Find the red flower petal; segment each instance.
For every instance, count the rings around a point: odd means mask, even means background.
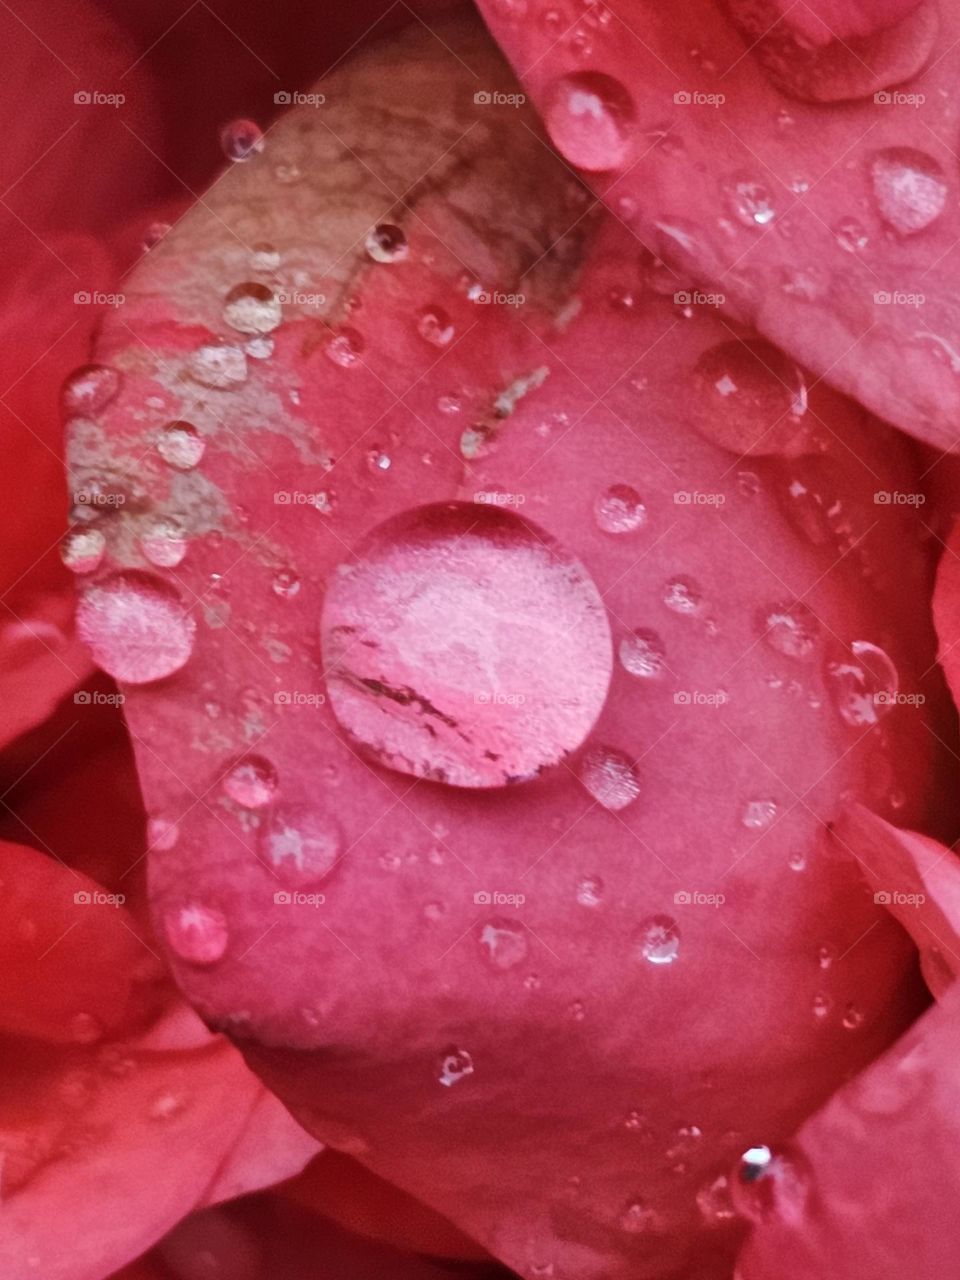
[[[89,469],[113,468],[131,496],[112,517],[93,621],[99,655],[118,672],[148,656],[158,594],[168,601],[153,657],[193,644],[182,666],[137,665],[125,694],[149,811],[180,831],[152,860],[151,891],[180,981],[204,1016],[242,1041],[247,1058],[308,1129],[436,1209],[526,1275],[542,1267],[605,1275],[715,1274],[736,1245],[697,1200],[747,1135],[776,1142],[900,1031],[919,1004],[906,939],[822,832],[851,795],[924,823],[940,703],[922,614],[928,574],[912,509],[874,497],[909,482],[909,456],[893,434],[821,386],[757,341],[696,304],[644,293],[621,229],[590,226],[583,197],[514,110],[473,96],[503,74],[475,39],[453,29],[354,62],[323,88],[343,107],[325,123],[295,111],[270,142],[297,137],[317,178],[278,201],[267,152],[236,168],[132,281],[124,326],[107,326],[96,357],[123,372],[123,391],[100,415],[107,453],[73,452],[76,484]],[[592,582],[603,601],[617,654],[610,695],[580,750],[570,750],[567,710],[582,694],[576,662],[610,671],[610,648],[581,624],[593,616]],[[175,564],[149,561],[142,537],[159,517],[178,521]],[[384,668],[375,673],[349,654],[349,625]],[[364,717],[337,709],[334,686],[366,698]],[[464,788],[465,762],[483,772],[484,789]]]

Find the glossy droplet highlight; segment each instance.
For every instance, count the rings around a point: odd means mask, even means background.
[[[205,449],[205,440],[193,425],[185,421],[171,421],[163,429],[157,443],[158,453],[168,465],[178,470],[187,471],[197,466],[203,456]]]
[[[748,1148],[741,1156],[731,1181],[733,1203],[738,1213],[749,1221],[758,1224],[777,1219],[790,1226],[800,1226],[805,1216],[810,1186],[810,1177],[805,1160],[798,1154],[787,1150],[775,1151],[764,1144]]]
[[[241,807],[253,810],[262,808],[272,801],[277,791],[278,781],[276,770],[269,761],[259,755],[249,755],[238,760],[229,768],[222,781],[223,790],[228,797]]]
[[[118,680],[133,683],[147,683],[173,674],[187,662],[193,650],[196,625],[177,594],[163,582],[146,574],[123,573],[89,587],[81,598],[77,608],[76,626],[79,636],[89,647],[97,664]]]
[[[761,611],[757,619],[758,631],[769,646],[776,652],[784,656],[802,661],[812,657],[818,646],[820,635],[820,624],[812,610],[798,602],[773,605]]]
[[[668,580],[664,585],[662,599],[667,608],[683,616],[696,616],[702,608],[703,597],[699,586],[692,579],[679,577]]]
[[[544,107],[545,122],[550,138],[564,157],[575,166],[591,171],[607,171],[623,167],[630,157],[636,116],[634,104],[630,94],[620,82],[602,73],[588,71],[564,76],[554,82],[547,90]]]
[[[490,967],[499,970],[508,970],[523,962],[527,957],[529,948],[526,931],[522,927],[509,920],[496,919],[483,924],[479,933],[479,942],[483,958]]]
[[[292,570],[280,570],[275,574],[271,584],[274,594],[283,599],[291,599],[298,595],[301,588],[301,581]]]
[[[343,368],[351,368],[359,362],[364,348],[364,341],[358,331],[346,325],[333,333],[327,341],[324,347],[325,354],[331,362]]]
[[[896,705],[899,686],[899,674],[893,661],[881,647],[865,641],[854,641],[849,648],[849,657],[845,660],[829,663],[826,670],[826,678],[832,702],[843,721],[854,728],[866,728],[874,725]]]
[[[218,909],[209,905],[194,902],[185,904],[167,911],[164,917],[164,927],[170,947],[181,960],[197,966],[205,966],[217,963],[225,954],[229,940],[227,924],[224,914]]]
[[[679,955],[680,943],[680,933],[676,922],[673,918],[663,914],[657,914],[647,919],[641,927],[638,945],[639,953],[643,960],[655,966],[669,965],[675,962]]]
[[[401,772],[462,787],[492,787],[528,779],[579,747],[599,714],[611,678],[612,650],[606,614],[595,586],[581,565],[542,530],[501,507],[452,502],[415,509],[379,525],[330,579],[322,616],[323,657],[331,706],[343,729],[381,763]]]
[[[308,805],[283,805],[272,813],[262,832],[261,841],[264,859],[284,884],[292,888],[303,888],[325,879],[334,868],[342,852],[343,842],[340,828],[332,817],[315,811]],[[272,797],[276,787],[275,780],[268,790]]]
[[[618,652],[621,664],[630,675],[644,680],[655,679],[661,676],[666,669],[666,653],[664,644],[656,632],[648,629],[637,629],[623,637],[620,642]]]
[[[637,491],[628,485],[618,484],[608,489],[596,500],[594,511],[597,525],[603,532],[616,535],[633,533],[644,526],[647,516],[646,509]]]
[[[598,746],[589,751],[582,760],[580,768],[580,778],[585,788],[596,801],[609,810],[618,811],[628,806],[637,799],[640,789],[634,765],[628,757],[621,752],[605,746]]]
[[[438,1079],[440,1084],[450,1088],[474,1072],[473,1057],[465,1050],[454,1046],[447,1049],[441,1054],[439,1065]]]
[[[870,161],[870,173],[875,201],[881,217],[901,235],[912,235],[927,228],[939,218],[945,206],[948,192],[947,182],[940,164],[927,154],[909,147],[890,147],[875,153]]]
[[[114,399],[120,388],[120,375],[117,370],[104,365],[90,364],[76,369],[67,379],[62,389],[61,400],[64,417],[82,416],[87,417],[96,415]]]
[[[264,150],[264,139],[261,129],[254,121],[247,119],[237,119],[223,126],[220,132],[221,147],[227,159],[235,163],[245,162]]]
[[[694,393],[691,404],[694,425],[703,436],[738,455],[789,455],[801,448],[807,435],[807,387],[802,373],[790,359],[770,344],[759,340],[725,342],[709,349],[701,355],[694,370]]]
[[[379,264],[392,264],[406,259],[410,251],[404,233],[398,226],[388,223],[380,223],[371,229],[365,240],[365,248],[369,257]]]
[[[746,802],[741,813],[741,822],[744,827],[750,830],[762,830],[770,826],[776,817],[778,810],[777,801],[767,798],[751,799]]]
[[[227,293],[224,303],[224,319],[229,326],[242,333],[258,335],[269,333],[278,327],[282,319],[282,303],[271,288],[258,282],[246,282],[236,286]]]
[[[737,176],[726,185],[726,198],[731,211],[742,224],[749,227],[765,227],[775,219],[776,213],[773,197],[768,187],[761,182],[748,176]]]
[[[448,314],[442,308],[431,306],[422,310],[417,319],[417,330],[421,337],[432,345],[439,347],[446,347],[452,340],[455,332],[453,324]]]
[[[105,535],[98,529],[90,527],[72,530],[64,538],[60,546],[61,559],[67,568],[76,574],[86,574],[96,571],[102,563],[106,547]]]

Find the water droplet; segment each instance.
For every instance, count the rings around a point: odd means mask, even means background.
[[[463,787],[491,787],[528,779],[580,746],[598,716],[610,681],[612,658],[608,621],[597,590],[580,565],[545,533],[513,513],[491,505],[450,502],[407,511],[377,527],[333,577],[326,593],[322,622],[323,653],[331,706],[342,727],[384,764],[403,773]]]
[[[245,352],[241,348],[228,345],[208,344],[199,348],[193,355],[189,363],[189,372],[194,381],[206,387],[217,390],[231,390],[243,384],[247,378],[247,360]]]
[[[441,1085],[451,1087],[474,1072],[473,1057],[464,1049],[453,1046],[443,1052],[440,1059],[438,1079]]]
[[[613,811],[621,810],[636,800],[640,790],[639,783],[633,763],[622,753],[606,746],[598,746],[589,751],[582,760],[580,768],[580,778],[585,788],[603,807]]]
[[[60,550],[62,561],[67,568],[76,574],[86,574],[96,571],[102,563],[106,547],[105,535],[98,529],[90,527],[70,531],[63,539]]]
[[[293,571],[286,569],[282,569],[275,574],[272,581],[272,590],[279,597],[283,599],[294,598],[299,592],[301,588],[301,581]]]
[[[248,809],[259,809],[271,803],[277,791],[278,779],[274,766],[262,756],[248,755],[235,762],[224,775],[222,782],[223,789],[227,796],[237,804]]]
[[[807,434],[807,388],[802,373],[790,359],[770,344],[758,339],[751,341],[730,341],[710,348],[701,355],[694,370],[695,394],[691,402],[693,422],[698,431],[708,439],[739,455],[792,454],[801,447]]]
[[[911,235],[926,228],[939,218],[945,206],[948,188],[941,165],[927,154],[909,147],[890,147],[875,153],[870,164],[873,192],[881,217],[901,235]]]
[[[274,272],[279,268],[281,261],[281,255],[274,245],[264,242],[259,242],[253,246],[251,254],[251,265],[255,271],[268,274]]]
[[[409,247],[403,231],[398,226],[388,223],[381,223],[372,228],[366,237],[365,246],[367,254],[377,263],[390,264],[407,259],[409,252]]]
[[[657,914],[647,919],[641,927],[639,941],[639,953],[643,959],[654,965],[660,966],[672,964],[678,957],[680,945],[680,934],[676,921],[667,915]]]
[[[813,1013],[816,1019],[821,1020],[825,1019],[829,1013],[832,1007],[832,1002],[830,998],[822,993],[818,993],[814,997],[812,1008]]]
[[[340,828],[332,817],[315,811],[311,806],[283,804],[274,811],[262,831],[261,841],[266,861],[284,884],[292,888],[303,888],[319,882],[329,875],[339,860],[343,845]],[[258,798],[266,790],[273,796],[276,784],[268,782],[267,788],[261,786],[257,793]]]
[[[366,462],[368,470],[375,475],[382,475],[389,471],[392,465],[392,458],[378,447],[374,447],[367,452],[366,457]]]
[[[263,151],[265,145],[262,131],[256,123],[248,119],[237,119],[223,126],[220,132],[220,143],[227,160],[237,163],[246,161]]]
[[[758,616],[758,630],[768,645],[778,653],[791,658],[803,660],[810,658],[816,649],[820,635],[820,624],[815,614],[806,606],[798,602],[788,604],[776,604],[762,610]]]
[[[867,246],[869,242],[869,238],[863,226],[853,218],[848,217],[840,220],[833,228],[834,235],[839,246],[846,251],[852,253],[862,252]]]
[[[662,675],[666,668],[666,653],[664,644],[656,632],[646,629],[638,629],[627,634],[621,639],[618,652],[621,663],[626,671],[633,676],[643,679],[654,679]]]
[[[764,184],[747,176],[738,176],[726,184],[727,201],[732,212],[742,224],[751,227],[765,227],[777,216],[772,194]]]
[[[227,293],[224,303],[224,320],[229,326],[242,333],[260,335],[269,333],[278,327],[282,320],[282,304],[274,290],[258,282],[246,282],[237,285]]]
[[[762,798],[764,799],[751,799],[745,803],[741,816],[741,822],[744,827],[755,830],[765,829],[771,825],[777,815],[778,809],[775,799]]]
[[[196,466],[202,458],[206,447],[204,439],[193,425],[185,421],[173,421],[165,425],[157,443],[158,451],[165,462],[178,470],[189,470]]]
[[[528,943],[526,931],[522,927],[506,919],[495,919],[483,925],[479,934],[479,941],[483,957],[491,967],[500,970],[512,969],[526,959],[528,952]]]
[[[197,902],[191,902],[167,911],[164,917],[165,930],[170,947],[181,960],[194,965],[203,966],[215,964],[224,957],[229,941],[228,930],[225,916],[219,909]]]
[[[150,519],[144,527],[139,539],[142,552],[149,562],[158,567],[170,568],[179,565],[187,554],[188,542],[185,532],[179,522],[168,516],[159,516]]]
[[[617,483],[597,498],[594,508],[595,517],[600,530],[610,534],[622,534],[631,533],[641,528],[646,523],[647,513],[638,493],[631,486]]]
[[[788,1225],[799,1226],[804,1219],[809,1192],[810,1179],[806,1163],[800,1155],[785,1150],[775,1151],[762,1144],[746,1150],[741,1157],[731,1184],[734,1205],[738,1213],[755,1225],[778,1218]]]
[[[123,573],[89,587],[79,601],[76,617],[77,634],[90,648],[97,664],[118,680],[134,683],[145,683],[169,676],[183,667],[192,654],[196,625],[177,595],[163,582],[146,574]]]
[[[156,1096],[149,1105],[148,1112],[149,1117],[154,1120],[169,1120],[174,1118],[186,1109],[187,1099],[181,1094],[164,1091]]]
[[[592,171],[606,171],[623,167],[630,157],[636,109],[630,94],[620,82],[602,73],[588,71],[564,76],[553,82],[547,92],[545,102],[545,123],[551,139],[563,156],[575,166]]]
[[[453,324],[448,314],[441,308],[434,306],[429,306],[420,312],[417,321],[417,330],[421,337],[433,345],[439,347],[446,347],[452,340],[455,332]]]
[[[604,889],[603,881],[599,877],[592,876],[579,879],[576,888],[576,900],[583,907],[594,908],[600,905],[602,900]]]
[[[85,1012],[81,1012],[72,1016],[70,1020],[70,1031],[71,1037],[76,1043],[86,1045],[94,1043],[103,1037],[105,1030],[101,1022],[92,1014]]]
[[[794,851],[789,855],[788,864],[791,870],[798,872],[805,870],[807,865],[807,860],[805,851]]]
[[[342,327],[331,335],[325,344],[324,351],[328,359],[343,368],[350,368],[356,365],[359,361],[365,345],[362,337],[358,331],[350,327]]]
[[[701,610],[703,598],[699,586],[690,579],[678,578],[668,580],[663,589],[663,603],[674,612],[686,616],[692,616],[698,614]]]
[[[830,968],[836,958],[836,948],[826,945],[822,945],[818,951],[818,963],[821,970],[826,970]]]
[[[712,1227],[725,1225],[733,1220],[736,1215],[728,1178],[724,1175],[719,1175],[702,1186],[696,1196],[697,1206],[705,1223]]]
[[[842,1025],[849,1030],[854,1030],[858,1028],[863,1024],[864,1018],[863,1012],[856,1004],[850,1003],[845,1008],[842,1020]]]
[[[899,676],[895,665],[887,653],[880,647],[865,641],[854,641],[850,646],[850,660],[830,663],[827,668],[827,680],[833,703],[840,717],[851,727],[862,728],[874,725],[895,706],[899,685]]]
[[[621,1213],[619,1220],[621,1228],[628,1233],[635,1234],[645,1233],[655,1228],[657,1221],[657,1215],[642,1199],[635,1199],[628,1202]]]
[[[117,370],[104,365],[90,364],[81,367],[71,373],[64,384],[61,395],[62,410],[65,417],[79,416],[94,417],[114,399],[120,388],[120,375]]]
[[[174,820],[163,817],[151,817],[147,824],[147,834],[148,850],[166,852],[175,846],[179,838],[179,826]]]

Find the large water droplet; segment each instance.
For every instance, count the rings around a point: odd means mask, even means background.
[[[259,809],[269,804],[275,796],[279,784],[276,769],[269,761],[259,755],[248,755],[234,762],[224,775],[222,782],[223,789],[227,796],[237,804],[248,809]]]
[[[79,574],[88,574],[99,568],[105,554],[106,542],[104,534],[98,528],[90,527],[72,530],[64,538],[61,544],[61,558],[65,566],[73,572]]]
[[[274,290],[259,282],[245,282],[236,286],[227,293],[224,303],[224,321],[238,332],[257,335],[269,333],[278,327],[282,319],[282,304]]]
[[[205,450],[205,440],[193,425],[185,421],[171,421],[163,429],[157,443],[158,452],[166,463],[178,470],[190,470],[200,462]]]
[[[610,681],[612,657],[608,623],[598,592],[583,567],[545,533],[512,513],[492,506],[454,503],[417,508],[380,525],[330,580],[322,618],[322,643],[331,704],[342,727],[381,762],[404,773],[466,787],[491,787],[531,777],[581,745],[599,713]]]
[[[638,629],[627,634],[621,639],[618,651],[621,664],[628,673],[640,679],[654,679],[662,675],[666,668],[666,653],[664,644],[656,632],[648,629]]]
[[[67,379],[62,390],[62,409],[65,417],[79,416],[88,417],[95,416],[113,400],[119,391],[120,377],[118,371],[108,366],[89,364],[76,369]]]
[[[870,170],[874,196],[882,218],[901,235],[911,235],[926,228],[939,218],[945,206],[948,189],[942,166],[929,155],[910,147],[890,147],[877,152],[871,159]]]
[[[658,914],[648,918],[641,927],[638,945],[639,954],[646,961],[656,966],[671,965],[678,958],[680,946],[680,935],[678,926],[673,918],[663,914]]]
[[[896,705],[899,686],[899,674],[893,661],[882,648],[866,641],[855,641],[849,646],[850,656],[848,660],[828,663],[826,677],[833,703],[839,715],[850,727],[863,728],[874,725]]]
[[[615,811],[625,808],[637,799],[640,789],[635,767],[628,757],[621,752],[605,746],[599,746],[590,750],[583,758],[580,768],[580,778],[587,791],[605,808]]]
[[[615,484],[599,496],[594,507],[595,517],[599,528],[606,533],[617,535],[631,533],[643,527],[647,517],[646,509],[638,493],[632,487],[622,484]]]
[[[236,163],[243,162],[262,152],[265,146],[262,131],[256,123],[248,119],[237,119],[221,127],[220,136],[221,147],[227,159]]]
[[[706,438],[739,455],[791,454],[800,449],[807,432],[807,389],[802,373],[790,359],[770,344],[759,340],[725,342],[702,353],[693,372],[695,393],[691,405],[694,425]]]
[[[816,649],[820,635],[820,624],[815,614],[806,606],[798,602],[786,604],[777,604],[761,610],[757,617],[758,630],[768,645],[778,653],[791,658],[803,660],[810,658]]]
[[[623,167],[630,157],[636,113],[632,97],[620,82],[602,73],[589,71],[562,76],[548,88],[544,108],[545,121],[549,135],[559,151],[573,165],[591,171],[607,171]]]
[[[384,264],[390,264],[407,259],[409,252],[409,247],[404,233],[398,226],[387,223],[380,223],[371,229],[366,238],[365,243],[366,252],[374,261]]]
[[[438,1079],[440,1084],[449,1088],[474,1072],[473,1057],[464,1049],[453,1046],[443,1051],[440,1057]]]
[[[340,857],[343,842],[340,830],[333,818],[317,812],[310,806],[285,804],[276,809],[263,829],[261,840],[266,861],[283,883],[292,888],[304,888],[321,880],[330,874]]]
[[[146,683],[171,675],[187,662],[193,650],[196,625],[175,592],[160,580],[145,574],[123,573],[89,587],[81,598],[77,608],[76,623],[77,633],[90,648],[97,664],[118,680],[134,683]]]
[[[526,931],[519,925],[507,919],[495,919],[483,925],[479,934],[479,941],[483,957],[491,967],[500,970],[508,970],[523,962],[528,955],[528,941]]]
[[[810,1178],[806,1162],[800,1155],[785,1150],[775,1151],[763,1144],[746,1150],[741,1157],[731,1182],[734,1205],[738,1212],[749,1221],[757,1224],[776,1219],[792,1226],[799,1226],[804,1219],[810,1186]]]
[[[190,902],[167,911],[164,917],[164,925],[168,941],[175,954],[182,960],[193,965],[202,966],[215,964],[224,956],[229,942],[228,928],[224,914],[217,908],[197,902]]]

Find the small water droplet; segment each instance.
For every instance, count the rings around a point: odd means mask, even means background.
[[[792,454],[801,447],[807,435],[807,387],[802,373],[789,358],[767,342],[758,339],[751,341],[731,341],[709,348],[699,358],[693,374],[695,392],[691,405],[694,425],[704,437],[739,455]]]
[[[750,227],[764,227],[773,221],[776,216],[776,210],[771,192],[764,184],[748,176],[737,176],[726,184],[726,194],[729,207],[737,219],[744,225]]]
[[[223,319],[232,328],[242,333],[259,335],[268,334],[280,325],[282,318],[282,303],[272,288],[261,283],[248,281],[237,285],[228,292],[224,301]]]
[[[185,421],[171,421],[163,429],[157,443],[158,452],[165,462],[176,469],[186,471],[198,465],[205,451],[205,440],[193,425]]]
[[[868,245],[870,239],[862,225],[853,218],[848,217],[842,219],[835,224],[833,230],[838,245],[847,252],[854,253],[862,252]]]
[[[734,1205],[738,1213],[752,1223],[758,1224],[776,1219],[792,1226],[799,1226],[804,1219],[809,1192],[810,1179],[806,1163],[800,1155],[784,1150],[775,1151],[763,1144],[750,1148],[741,1156],[731,1184]]]
[[[223,126],[220,132],[221,147],[227,159],[235,163],[243,162],[262,152],[265,144],[262,132],[256,123],[248,119],[237,119]]]
[[[225,916],[218,908],[197,902],[191,902],[167,911],[164,917],[166,935],[172,950],[182,961],[199,966],[213,965],[221,960],[226,952],[229,940],[228,930]]]
[[[284,804],[273,811],[262,830],[261,840],[265,861],[283,883],[292,888],[305,888],[326,878],[336,866],[344,844],[339,826],[331,816],[315,811],[312,806]],[[259,787],[252,798],[258,799],[265,794],[274,795],[276,783],[268,779],[267,784]]]
[[[603,897],[604,887],[603,882],[598,876],[589,876],[578,880],[576,888],[576,900],[583,907],[594,908],[600,905]]]
[[[818,963],[821,970],[826,970],[830,968],[836,958],[836,948],[828,945],[822,945],[818,951]]]
[[[815,613],[800,602],[776,604],[762,610],[757,617],[758,629],[768,645],[778,653],[794,659],[805,660],[811,657],[818,645],[820,634],[820,625]]]
[[[842,1025],[849,1030],[854,1030],[858,1028],[863,1024],[864,1018],[864,1013],[855,1003],[849,1003],[845,1008],[842,1020]]]
[[[850,660],[829,663],[827,669],[827,680],[834,706],[845,723],[855,728],[864,728],[875,725],[896,703],[899,686],[899,676],[893,661],[882,648],[866,641],[855,641],[849,646]]]
[[[744,827],[754,830],[765,829],[771,825],[777,814],[778,808],[775,800],[766,798],[747,800],[741,814],[741,822]]]
[[[449,316],[442,308],[435,306],[428,306],[419,313],[417,320],[417,330],[421,337],[431,344],[438,347],[445,347],[451,342],[454,336],[454,326]]]
[[[656,1225],[657,1217],[653,1210],[642,1199],[634,1199],[629,1201],[622,1211],[619,1220],[621,1228],[628,1233],[637,1234],[648,1232]]]
[[[473,1057],[464,1049],[453,1046],[445,1050],[440,1057],[438,1079],[440,1084],[449,1087],[454,1085],[474,1072]]]
[[[281,262],[281,255],[274,245],[264,242],[259,242],[253,246],[251,254],[251,265],[255,271],[268,274],[277,270]]]
[[[376,263],[389,264],[405,260],[409,254],[409,247],[404,233],[398,226],[388,223],[380,223],[371,229],[366,238],[365,243],[366,252]]]
[[[151,817],[147,824],[147,834],[148,850],[167,852],[175,846],[179,838],[179,826],[174,820],[164,817]]]
[[[358,331],[350,327],[342,327],[329,337],[324,347],[325,356],[335,364],[343,368],[352,368],[359,362],[365,345],[362,337]]]
[[[225,344],[206,344],[198,349],[190,359],[188,367],[191,378],[199,384],[211,389],[229,391],[241,385],[246,381],[248,374],[246,353],[240,348]]]
[[[930,156],[910,147],[890,147],[875,153],[871,160],[870,169],[874,196],[881,217],[901,235],[911,235],[925,229],[939,218],[946,204],[948,189],[942,166]]]
[[[564,157],[575,166],[592,171],[607,171],[623,167],[630,157],[636,113],[631,95],[619,81],[599,72],[585,71],[564,76],[553,82],[547,91],[544,110],[547,129],[552,141]]]
[[[627,634],[621,639],[618,651],[621,663],[626,671],[631,675],[641,679],[654,679],[662,675],[666,668],[666,652],[663,642],[657,633],[648,629],[638,629]]]
[[[497,918],[483,925],[479,934],[481,953],[486,962],[493,968],[506,971],[525,961],[528,953],[528,943],[526,931],[522,927],[509,920]]]
[[[814,997],[812,1009],[815,1018],[821,1021],[827,1017],[831,1010],[832,1006],[832,1002],[830,998],[822,993],[817,993]]]
[[[142,552],[149,562],[158,567],[171,568],[181,564],[187,552],[188,541],[183,527],[174,518],[167,516],[158,516],[150,519],[144,526],[139,539]]]
[[[118,680],[134,683],[146,683],[169,676],[183,667],[191,656],[197,626],[177,595],[163,582],[146,574],[123,573],[89,587],[80,599],[76,616],[76,632],[89,647],[97,664]]]
[[[693,616],[699,613],[702,607],[703,600],[702,593],[698,585],[690,579],[677,577],[669,580],[664,584],[662,600],[664,604],[673,611],[684,616]]]
[[[62,541],[60,551],[62,561],[67,568],[76,574],[87,574],[96,571],[102,563],[106,548],[106,540],[104,534],[98,529],[89,527],[70,531]]]
[[[105,1030],[102,1023],[92,1014],[85,1012],[81,1012],[74,1015],[70,1020],[70,1031],[71,1037],[76,1043],[86,1045],[94,1043],[103,1037]]]
[[[696,1198],[698,1208],[705,1223],[712,1227],[721,1226],[731,1222],[736,1217],[729,1181],[725,1175],[719,1175],[703,1185],[698,1192]]]
[[[290,599],[295,597],[301,589],[301,583],[299,578],[292,570],[283,569],[276,572],[271,583],[274,594],[283,599]]]
[[[609,810],[616,811],[625,808],[637,799],[640,789],[635,767],[629,758],[621,752],[606,746],[596,746],[585,755],[580,765],[580,778],[584,786],[597,802]]]
[[[666,915],[658,914],[648,918],[641,927],[638,946],[641,957],[652,965],[660,966],[672,964],[678,957],[680,945],[680,935],[676,920]]]
[[[791,870],[798,872],[805,870],[807,865],[807,859],[804,851],[798,850],[793,852],[789,855],[788,864]]]
[[[382,475],[389,471],[392,465],[392,460],[389,454],[388,454],[378,447],[373,447],[366,453],[366,464],[369,471],[375,475]]]
[[[184,1095],[167,1091],[164,1091],[156,1096],[150,1104],[148,1111],[149,1117],[154,1120],[170,1120],[183,1113],[187,1106],[187,1100]]]
[[[64,417],[80,416],[94,417],[116,397],[120,386],[120,373],[111,367],[97,364],[88,364],[77,369],[69,375],[62,389],[61,401]]]
[[[639,494],[632,487],[622,484],[615,484],[597,498],[594,508],[595,518],[600,529],[607,533],[617,535],[631,533],[643,527],[648,516]]]
[[[278,779],[274,766],[262,756],[248,755],[233,763],[224,776],[222,782],[223,789],[227,796],[237,804],[248,809],[259,809],[271,803],[277,791]]]

